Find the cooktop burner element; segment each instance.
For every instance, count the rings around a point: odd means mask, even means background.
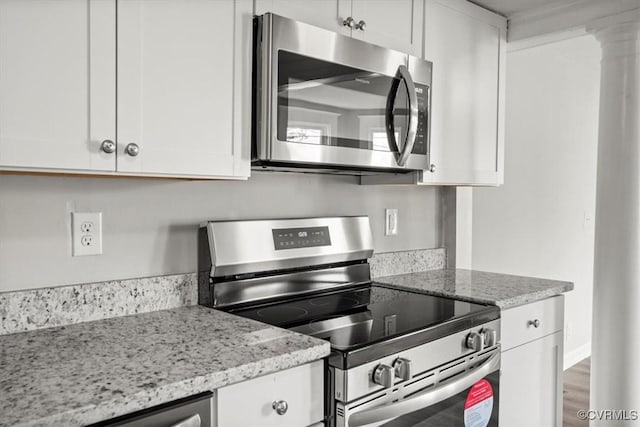
[[[274,303],[260,304],[253,306],[236,309],[230,309],[229,311],[240,316],[258,320],[273,325],[285,328],[290,328],[294,326],[338,316],[351,311],[356,311],[360,308],[369,304],[371,291],[369,287],[365,287],[354,290],[350,289],[337,292],[333,291],[326,294],[306,297],[295,298],[291,300],[275,304]]]
[[[333,349],[346,353],[388,341],[398,337],[420,333],[425,340],[438,338],[443,333],[449,334],[454,329],[461,327],[466,328],[469,323],[490,321],[496,318],[496,307],[477,304],[386,287],[374,283],[317,296],[293,299],[264,307],[260,306],[229,310],[235,314],[330,341]],[[434,326],[439,326],[435,333],[428,333]],[[340,366],[344,368],[346,364],[336,361]]]

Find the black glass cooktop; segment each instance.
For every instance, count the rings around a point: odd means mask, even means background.
[[[271,304],[230,311],[235,314],[330,341],[334,355],[331,359],[341,368],[355,366],[357,360],[383,356],[391,349],[398,351],[500,318],[498,307],[478,304],[391,288],[374,284],[369,285]]]

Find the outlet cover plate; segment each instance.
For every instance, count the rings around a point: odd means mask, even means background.
[[[72,212],[72,256],[79,256],[98,255],[102,254],[102,212]]]
[[[398,234],[398,209],[385,209],[385,236],[394,236]]]

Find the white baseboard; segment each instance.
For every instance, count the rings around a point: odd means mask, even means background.
[[[569,352],[564,354],[564,360],[563,364],[564,366],[564,371],[591,355],[591,342],[589,342]]]

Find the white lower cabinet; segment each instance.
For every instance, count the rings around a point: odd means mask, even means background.
[[[315,425],[324,419],[324,362],[320,360],[311,363],[260,377],[218,389],[216,393],[217,427],[239,427],[258,426],[299,427]]]
[[[508,309],[502,312],[501,328],[502,344],[500,390],[500,411],[499,422],[500,426],[537,427],[562,427],[562,404],[564,297],[560,295],[533,303]]]

